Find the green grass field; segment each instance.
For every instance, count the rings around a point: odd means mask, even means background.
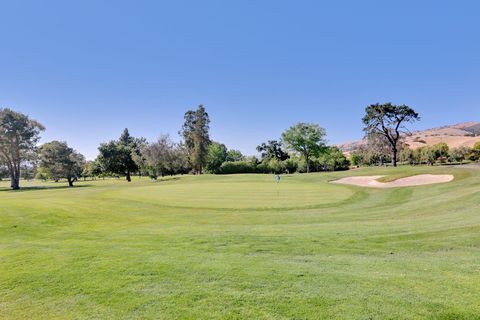
[[[0,189],[0,319],[173,319],[431,319],[480,319],[480,170],[463,168],[400,167],[352,170],[348,172],[285,176],[277,186],[272,175],[184,176],[157,182],[135,178],[132,183],[114,180],[78,182],[76,188],[66,188],[66,184],[23,182],[24,189],[17,192],[9,191],[7,182],[2,182]],[[453,173],[456,179],[448,184],[381,190],[330,184],[329,180],[352,175],[407,175],[421,173]]]

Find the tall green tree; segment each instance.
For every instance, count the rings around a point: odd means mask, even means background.
[[[378,103],[367,106],[365,110],[365,115],[362,120],[365,126],[364,129],[367,135],[379,135],[386,138],[390,146],[392,157],[392,165],[396,167],[397,165],[398,146],[403,134],[407,134],[409,133],[406,127],[406,123],[411,123],[420,119],[419,114],[409,107],[405,105],[393,105],[392,103],[378,104]]]
[[[73,182],[81,176],[85,165],[85,160],[84,156],[77,152],[72,148],[69,147],[66,142],[53,141],[45,144],[40,149],[40,167],[44,169],[50,177],[57,181],[63,178],[67,179],[69,186],[73,188]]]
[[[0,161],[6,165],[10,174],[11,182],[11,188],[15,190],[20,188],[21,163],[31,158],[36,148],[36,145],[40,138],[40,132],[45,129],[43,125],[36,121],[21,113],[16,112],[8,108],[0,109]]]
[[[140,145],[139,140],[131,136],[127,128],[125,129],[118,140],[101,144],[98,149],[100,154],[97,159],[106,172],[122,175],[125,175],[127,181],[131,182],[131,174],[137,171],[138,169],[137,163],[135,162],[134,155],[140,153],[139,146]]]
[[[185,144],[189,151],[190,159],[193,169],[197,174],[201,174],[206,161],[208,151],[208,147],[210,143],[209,130],[209,125],[210,121],[209,116],[202,104],[195,110],[190,110],[185,113],[184,119],[184,123],[180,132],[180,133],[184,139]]]
[[[307,174],[310,170],[310,161],[313,156],[318,156],[325,150],[326,144],[326,131],[317,124],[307,123],[297,123],[282,134],[282,141],[288,149],[300,153],[305,158]]]

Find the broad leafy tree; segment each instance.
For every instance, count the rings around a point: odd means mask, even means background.
[[[21,164],[25,161],[31,158],[35,150],[36,145],[40,138],[40,134],[45,128],[38,122],[21,113],[16,112],[8,108],[0,109],[0,161],[3,162],[8,169],[11,180],[11,188],[15,190],[20,188]]]
[[[173,160],[172,167],[173,165],[174,174],[185,174],[191,171],[192,170],[191,165],[189,159],[189,155],[187,147],[182,143],[180,143],[175,145],[175,147],[173,151]]]
[[[184,140],[186,146],[189,152],[190,159],[193,169],[197,174],[201,174],[206,161],[208,151],[208,147],[210,143],[209,130],[209,125],[210,121],[209,116],[202,104],[195,110],[186,111],[184,118],[184,123],[180,132]]]
[[[227,154],[226,161],[232,162],[236,162],[245,160],[245,156],[238,150],[231,149],[227,151]]]
[[[130,135],[128,129],[125,129],[119,139],[119,140],[101,144],[99,148],[99,155],[97,159],[106,172],[109,172],[114,174],[125,175],[128,182],[131,182],[131,174],[138,170],[138,166],[134,159],[134,154],[138,154],[140,152],[139,147],[139,140]]]
[[[350,163],[341,150],[335,146],[326,148],[325,152],[321,154],[321,155],[318,159],[318,161],[321,166],[321,170],[326,171],[348,170]]]
[[[101,165],[99,161],[95,160],[91,161],[87,161],[85,164],[82,174],[83,178],[90,177],[93,179],[102,175],[103,174],[103,170]]]
[[[167,174],[172,174],[175,170],[175,150],[175,145],[171,140],[169,135],[161,135],[155,142],[151,143],[145,144],[142,149],[142,156],[144,157],[147,170],[151,177],[155,179],[159,176],[163,177]]]
[[[85,157],[68,146],[66,142],[52,141],[53,142],[45,143],[40,149],[40,167],[44,169],[44,172],[48,173],[48,176],[57,181],[63,178],[67,180],[70,187],[73,187],[73,182],[81,176],[85,165]]]
[[[326,144],[326,131],[317,124],[307,123],[297,123],[282,134],[282,141],[288,149],[300,153],[305,158],[307,174],[310,170],[310,161],[313,156],[318,156],[325,150]]]
[[[270,140],[268,141],[263,143],[257,146],[257,150],[261,155],[262,160],[265,159],[269,160],[272,159],[276,159],[282,161],[283,161],[289,158],[289,156],[287,152],[282,149],[282,143],[276,140]]]
[[[390,103],[380,104],[376,103],[368,106],[365,110],[365,115],[362,120],[365,126],[364,129],[367,135],[379,135],[385,137],[390,146],[392,157],[392,162],[393,166],[397,166],[397,157],[399,149],[398,146],[403,134],[407,134],[409,133],[406,127],[406,123],[411,123],[420,119],[419,114],[409,107],[405,105],[394,105]]]
[[[218,173],[222,164],[226,161],[227,157],[227,149],[225,145],[220,143],[214,142],[212,142],[209,147],[206,162],[206,170],[211,173]]]

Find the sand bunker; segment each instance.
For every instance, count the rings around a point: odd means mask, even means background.
[[[390,188],[401,187],[416,186],[449,182],[454,179],[454,175],[442,175],[422,174],[398,179],[394,181],[383,183],[376,180],[380,178],[385,176],[362,176],[341,178],[341,179],[331,182],[333,183],[346,184],[365,187],[382,188]]]

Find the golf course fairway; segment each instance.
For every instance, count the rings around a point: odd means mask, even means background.
[[[480,170],[472,168],[446,167],[400,167],[359,169],[342,172],[285,175],[278,184],[273,175],[177,176],[154,182],[147,178],[134,177],[131,183],[114,179],[77,182],[75,187],[69,189],[66,183],[22,181],[20,191],[10,191],[8,182],[0,182],[0,319],[373,319],[480,319]],[[375,175],[399,178],[419,174],[452,174],[456,179],[447,183],[403,188],[377,189],[328,183],[342,177]]]

